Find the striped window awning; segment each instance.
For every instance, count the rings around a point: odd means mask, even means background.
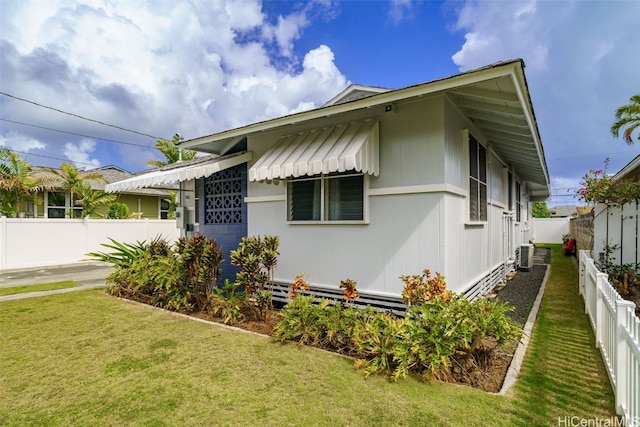
[[[377,176],[379,172],[379,120],[369,120],[342,124],[336,126],[283,136],[259,159],[249,171],[249,181],[265,181],[350,171],[361,172]]]
[[[106,185],[105,192],[120,192],[142,188],[149,188],[191,180],[209,176],[221,171],[252,160],[252,152],[242,152],[244,153],[233,154],[225,156],[207,156],[204,158],[196,158],[188,161],[176,163],[160,168],[156,170]]]

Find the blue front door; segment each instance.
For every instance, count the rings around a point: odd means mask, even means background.
[[[221,265],[222,273],[216,284],[221,285],[225,279],[235,282],[235,276],[239,269],[230,263],[230,251],[236,249],[240,241],[247,233],[247,209],[243,199],[247,196],[247,167],[246,163],[222,171],[198,181],[197,185],[201,185],[199,193],[204,195],[204,199],[200,204],[200,216],[201,220],[200,231],[205,236],[214,238],[223,251],[225,259]]]

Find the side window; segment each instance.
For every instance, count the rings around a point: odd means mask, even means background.
[[[288,184],[288,220],[293,222],[302,221],[330,222],[349,221],[364,221],[365,217],[364,188],[364,174],[339,174],[291,180]]]
[[[160,202],[160,219],[169,219],[169,215],[170,205],[169,201],[165,199],[161,199]]]
[[[66,203],[65,192],[47,192],[47,218],[65,218]]]
[[[469,135],[469,169],[470,173],[469,180],[469,213],[471,221],[487,221],[487,182],[486,159],[486,149],[471,135]]]

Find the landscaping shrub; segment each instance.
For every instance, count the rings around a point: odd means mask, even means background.
[[[472,301],[448,291],[443,276],[438,274],[432,278],[427,269],[422,276],[403,276],[406,286],[404,294],[410,304],[403,318],[371,308],[360,309],[347,305],[353,294],[352,289],[345,295],[346,303],[324,299],[317,300],[310,296],[297,296],[280,313],[282,320],[275,326],[274,339],[282,341],[289,340],[320,347],[356,357],[355,367],[363,369],[366,376],[376,373],[387,375],[395,381],[415,373],[426,379],[434,378],[447,381],[463,379],[478,368],[482,368],[485,361],[492,355],[496,348],[516,339],[521,332],[514,322],[506,315],[512,308],[506,303],[496,303],[483,299]]]
[[[88,254],[90,257],[115,264],[116,270],[107,277],[107,292],[113,295],[128,298],[172,310],[202,310],[207,306],[222,258],[222,252],[213,240],[196,233],[188,239],[180,238],[172,248],[165,239],[158,237],[149,243],[139,242],[135,244],[120,243],[110,238],[112,244],[102,244],[106,247],[113,249],[111,253],[97,252]]]
[[[257,236],[243,237],[237,249],[230,252],[231,264],[240,267],[240,272],[236,274],[236,283],[245,290],[250,304],[255,310],[256,317],[260,320],[265,320],[267,310],[273,308],[272,301],[273,276],[277,261],[279,241],[277,236],[267,235],[263,237]]]

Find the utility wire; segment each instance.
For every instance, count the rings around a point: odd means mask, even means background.
[[[27,156],[35,156],[50,159],[57,160],[61,160],[59,161],[70,163],[70,162],[80,164],[96,167],[96,165],[91,163],[82,162],[69,160],[70,159],[64,159],[50,156],[39,154],[23,152],[11,149],[12,148],[4,147],[5,148],[9,151]]]
[[[25,102],[44,108],[52,110],[57,112],[89,121],[110,127],[144,136],[155,139],[166,139],[148,134],[129,129],[115,125],[109,124],[98,120],[92,119],[72,113],[48,106],[29,100],[12,95],[4,92],[0,92],[0,94],[11,98]]]
[[[155,149],[154,147],[146,146],[147,145],[133,143],[109,139],[93,136],[67,131],[56,129],[46,127],[33,124],[26,123],[3,118],[0,117],[0,121],[3,121],[16,124],[52,131],[73,135],[78,136],[100,140],[123,144],[145,148],[150,149]]]

